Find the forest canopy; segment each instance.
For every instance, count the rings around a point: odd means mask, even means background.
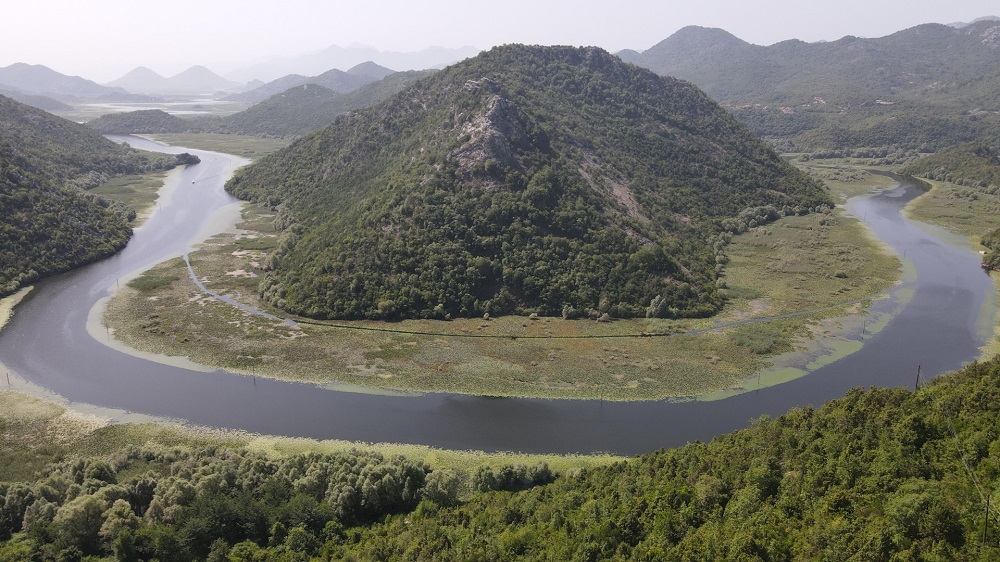
[[[277,208],[282,237],[260,289],[265,298],[279,307],[310,317],[392,319],[534,312],[557,316],[565,307],[621,316],[704,316],[718,311],[723,299],[715,283],[724,260],[722,236],[787,214],[808,212],[831,202],[822,187],[788,164],[694,86],[632,66],[599,49],[513,46],[500,47],[438,72],[373,108],[357,111],[238,172],[226,187],[232,194]]]

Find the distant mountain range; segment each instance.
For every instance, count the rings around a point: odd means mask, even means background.
[[[295,87],[310,84],[318,85],[337,93],[347,93],[367,84],[378,81],[395,72],[370,61],[366,61],[353,67],[346,71],[335,69],[329,70],[317,76],[311,77],[295,74],[287,75],[248,91],[228,96],[226,100],[256,103]]]
[[[791,104],[812,103],[818,96],[829,103],[873,102],[877,99],[890,101],[902,95],[922,96],[980,78],[987,72],[1000,68],[1000,23],[986,19],[957,28],[940,24],[923,24],[885,37],[869,39],[847,36],[836,41],[809,43],[793,39],[765,47],[751,44],[724,30],[691,26],[682,29],[644,52],[624,51],[618,54],[624,59],[660,73],[692,81],[716,99],[729,102],[787,103]]]
[[[1000,117],[1000,23],[994,18],[982,18],[972,23],[959,25],[925,24],[879,38],[868,39],[848,36],[836,41],[811,43],[791,39],[767,47],[750,44],[724,30],[691,26],[682,29],[644,52],[621,51],[620,58],[662,74],[691,81],[730,109],[758,135],[794,141],[785,150],[812,150],[896,146],[911,150],[936,150],[954,143],[999,137]]]
[[[64,101],[76,101],[82,99],[106,99],[127,98],[129,94],[125,89],[105,86],[78,76],[67,76],[42,65],[31,65],[23,63],[16,63],[0,69],[0,89],[14,91],[24,94],[42,95]]]
[[[293,137],[302,135],[329,124],[340,114],[373,105],[393,95],[422,78],[430,75],[437,71],[406,71],[393,73],[345,93],[340,93],[314,83],[302,83],[279,92],[241,112],[223,117],[202,117],[184,118],[172,115],[160,110],[145,110],[104,115],[88,122],[88,126],[103,134],[146,134],[192,132],[204,132],[275,137]],[[365,70],[378,75],[377,70],[368,65]],[[281,83],[280,79],[271,84]]]
[[[241,82],[247,82],[255,79],[269,81],[291,74],[314,76],[333,68],[351,68],[368,61],[381,66],[399,71],[440,68],[478,54],[481,50],[470,46],[458,48],[432,47],[416,52],[405,52],[384,51],[368,46],[341,47],[334,45],[319,52],[278,59],[249,66],[227,74],[228,78]]]
[[[162,95],[185,95],[214,94],[221,91],[240,91],[244,89],[244,84],[225,79],[203,66],[193,66],[173,77],[165,78],[147,67],[138,67],[120,78],[106,84],[107,87],[120,88],[132,93]]]

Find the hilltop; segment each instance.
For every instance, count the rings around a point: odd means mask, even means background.
[[[131,234],[128,224],[132,211],[86,192],[111,177],[172,168],[178,163],[176,157],[145,154],[111,142],[86,127],[4,97],[0,96],[0,241],[0,295],[5,295],[43,276],[60,272],[114,253],[126,244]]]
[[[725,228],[735,230],[830,203],[821,186],[799,173],[694,86],[629,65],[597,48],[513,46],[499,47],[425,78],[375,107],[341,116],[333,124],[238,172],[226,187],[234,195],[276,206],[284,233],[261,290],[273,303],[292,312],[320,318],[385,318],[466,316],[530,311],[551,315],[575,311],[622,316],[709,315],[721,305],[716,266],[725,262],[719,241]]]

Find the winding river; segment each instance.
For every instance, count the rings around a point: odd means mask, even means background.
[[[255,378],[221,371],[206,372],[149,360],[114,349],[87,333],[88,314],[129,274],[170,257],[184,253],[189,246],[225,228],[239,204],[223,191],[224,182],[235,168],[246,162],[234,156],[165,146],[129,136],[132,146],[164,152],[190,152],[201,157],[201,163],[179,172],[161,198],[158,210],[136,233],[125,250],[113,257],[43,281],[17,308],[14,318],[0,333],[0,362],[21,378],[71,402],[179,420],[192,424],[268,434],[376,442],[417,443],[443,448],[567,453],[604,451],[631,455],[712,437],[739,428],[763,414],[776,415],[798,405],[819,404],[858,386],[913,386],[919,365],[925,379],[958,368],[976,357],[987,336],[982,335],[982,318],[993,320],[995,287],[973,252],[952,246],[900,215],[903,207],[922,192],[917,186],[901,181],[894,189],[850,200],[849,211],[865,220],[874,233],[908,261],[917,275],[896,289],[911,295],[881,330],[866,339],[861,350],[788,383],[715,401],[604,402],[600,401],[490,398],[461,395],[388,396],[338,392],[314,385]],[[874,308],[891,306],[892,298],[877,302]]]

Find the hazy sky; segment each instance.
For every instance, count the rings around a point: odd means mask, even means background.
[[[368,44],[383,50],[415,51],[431,46],[487,48],[506,43],[596,45],[612,51],[649,48],[685,25],[720,27],[751,43],[767,45],[786,39],[834,40],[846,35],[877,38],[921,23],[952,23],[1000,13],[998,0],[837,0],[829,2],[794,0],[503,0],[492,2],[437,0],[364,0],[349,2],[332,0],[93,0],[9,0],[3,8],[3,28],[0,34],[0,67],[17,62],[43,64],[63,73],[78,75],[101,82],[113,80],[140,64],[168,76],[199,63],[222,74],[263,60],[318,51],[330,45]]]

